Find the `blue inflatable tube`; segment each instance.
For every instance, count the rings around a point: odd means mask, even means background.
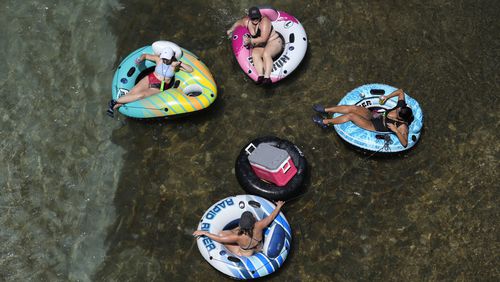
[[[406,104],[411,108],[414,116],[414,121],[410,124],[407,147],[403,147],[394,133],[371,131],[361,128],[350,122],[334,125],[336,132],[343,140],[359,149],[363,151],[373,152],[381,154],[390,154],[399,153],[410,149],[416,145],[420,138],[421,132],[423,125],[423,112],[418,102],[405,93]],[[378,100],[381,95],[387,95],[398,89],[384,84],[367,84],[354,89],[345,95],[337,105],[353,105],[362,106],[374,110],[388,110],[394,108],[398,102],[398,97],[394,97],[388,100],[382,105]],[[337,117],[342,114],[335,113],[332,117]]]

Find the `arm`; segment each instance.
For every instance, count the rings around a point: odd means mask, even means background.
[[[267,17],[263,17],[261,21],[261,36],[260,36],[256,38],[249,38],[249,43],[253,46],[257,46],[260,44],[266,43],[270,37],[271,27],[272,26],[271,22]]]
[[[284,202],[282,201],[278,201],[276,204],[276,208],[274,209],[272,213],[265,218],[257,222],[256,223],[256,227],[263,229],[272,223],[272,222],[276,217],[279,213],[281,208],[284,204]]]
[[[206,231],[198,230],[193,233],[193,236],[205,236],[215,241],[223,244],[232,243],[237,243],[237,240],[238,236],[234,234],[233,235],[223,236],[219,236]]]
[[[179,68],[186,72],[190,73],[193,72],[193,68],[189,65],[182,62],[179,62]]]
[[[269,41],[269,37],[271,32],[271,22],[267,17],[263,17],[262,20],[260,36],[256,38],[253,38],[249,37],[245,38],[245,42],[246,44],[250,44],[252,46],[257,46],[267,42],[268,39]]]
[[[228,29],[226,33],[227,33],[228,36],[230,36],[236,27],[240,26],[244,26],[245,25],[245,21],[246,17],[243,18],[237,21],[232,25],[230,29]]]
[[[402,145],[402,146],[406,148],[408,144],[407,138],[408,140],[408,134],[406,125],[401,125],[398,129],[394,124],[390,123],[388,124],[388,128],[394,132],[397,135],[398,139]]]
[[[386,96],[382,95],[381,98],[384,102],[389,99],[393,97],[398,96],[398,100],[405,100],[405,96],[403,90],[401,89],[397,89],[397,90]]]
[[[176,61],[171,64],[171,65],[175,70],[176,71],[180,69],[189,73],[190,73],[194,70],[193,69],[191,66],[180,61]]]
[[[150,61],[157,62],[159,60],[159,56],[155,55],[143,54],[138,58],[138,62],[140,62],[144,60],[148,60]]]

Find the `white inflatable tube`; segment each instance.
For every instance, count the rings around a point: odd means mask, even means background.
[[[250,279],[265,276],[276,271],[284,262],[290,249],[292,232],[289,224],[282,212],[280,212],[273,222],[264,231],[264,243],[262,251],[256,253],[251,256],[239,256],[230,252],[225,246],[204,236],[198,238],[197,243],[199,251],[208,263],[221,272],[233,278],[240,279]],[[198,226],[198,230],[204,230],[214,234],[218,234],[223,230],[231,229],[237,226],[242,213],[245,211],[251,211],[258,221],[271,214],[275,207],[273,203],[261,197],[252,195],[238,195],[223,199],[217,202],[208,209],[203,216]]]

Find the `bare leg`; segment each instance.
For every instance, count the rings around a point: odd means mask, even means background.
[[[259,77],[264,75],[264,62],[262,58],[264,50],[264,48],[260,47],[254,47],[252,50],[252,57],[255,68]]]
[[[264,76],[265,78],[269,78],[272,72],[273,68],[273,56],[277,55],[281,50],[282,48],[282,42],[281,38],[279,38],[268,42],[268,43],[264,49],[263,55],[264,67]]]
[[[368,120],[372,119],[372,114],[370,110],[364,107],[360,106],[348,105],[344,105],[346,106],[337,106],[326,108],[325,109],[326,112],[331,113],[337,113],[346,114],[353,113],[362,117]]]
[[[370,119],[367,119],[355,113],[348,113],[332,119],[324,119],[323,122],[325,124],[331,123],[336,124],[341,124],[346,122],[351,121],[358,126],[365,129],[375,131],[375,129]]]
[[[127,95],[121,97],[116,101],[120,104],[128,103],[137,100],[141,98],[137,98],[138,94],[139,93],[149,88],[149,81],[148,76],[145,76],[131,89]]]
[[[149,80],[147,76],[143,78],[142,78],[137,85],[133,87],[131,91],[126,95],[121,97],[117,100],[117,104],[115,105],[114,109],[116,109],[123,105],[123,104],[128,103],[142,99],[161,92],[159,89],[155,88],[149,88]],[[165,85],[169,84],[170,80],[165,80]]]

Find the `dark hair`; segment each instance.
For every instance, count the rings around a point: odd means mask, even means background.
[[[246,211],[241,215],[239,225],[240,228],[238,234],[239,235],[245,234],[251,237],[253,237],[253,230],[255,223],[256,219],[250,211]]]
[[[245,234],[249,236],[249,237],[253,237],[253,228],[251,229],[244,229],[240,228],[238,232],[238,234],[239,236],[243,234]]]
[[[403,108],[402,106],[399,112],[399,115],[402,119],[403,120],[409,124],[407,125],[411,124],[414,119],[414,117],[411,108],[407,107],[409,106],[404,106]]]
[[[174,62],[178,60],[176,58],[174,55],[173,57],[169,59],[163,58],[162,59],[163,63],[169,65]]]

